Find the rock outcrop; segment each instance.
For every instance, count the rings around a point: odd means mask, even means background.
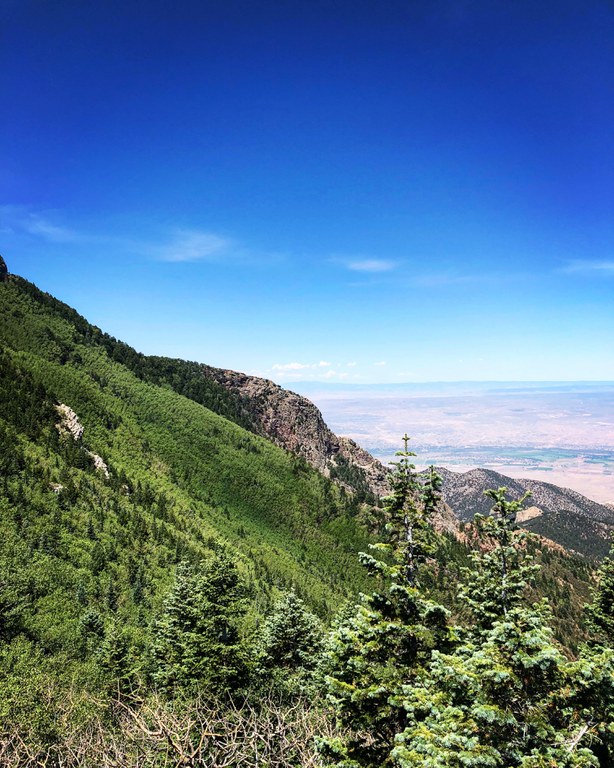
[[[319,409],[305,397],[285,389],[271,381],[237,372],[203,365],[202,373],[241,399],[244,414],[249,421],[251,430],[304,459],[311,465],[349,491],[363,496],[367,493],[379,498],[389,495],[391,491],[389,482],[390,470],[350,438],[335,435],[326,424]],[[435,528],[457,535],[460,522],[448,504],[442,503],[433,521]]]
[[[55,407],[60,417],[60,421],[55,426],[61,434],[70,436],[76,442],[81,443],[84,431],[84,427],[80,422],[76,413],[67,405],[61,403]],[[82,446],[81,448],[91,459],[96,470],[101,471],[108,480],[110,476],[108,467],[104,461],[99,455],[92,452]]]
[[[0,257],[0,282],[2,282],[6,280],[8,276],[8,269],[5,261],[1,255]]]
[[[279,446],[302,458],[325,475],[331,477],[348,490],[382,496],[389,493],[388,472],[386,467],[348,438],[339,437],[330,430],[316,406],[305,397],[285,389],[269,380],[233,371],[202,365],[202,375],[215,381],[229,391],[241,398],[252,431],[270,440]]]
[[[84,429],[80,422],[76,413],[68,406],[62,403],[61,403],[55,407],[60,417],[60,422],[56,425],[61,434],[69,434],[75,442],[79,442],[83,435]]]

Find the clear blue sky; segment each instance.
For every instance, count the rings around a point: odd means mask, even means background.
[[[145,352],[172,355],[264,375],[282,383],[312,379],[348,382],[522,379],[614,379],[614,6],[598,1],[389,0],[166,1],[0,0],[0,249],[10,269],[71,304],[99,326]]]

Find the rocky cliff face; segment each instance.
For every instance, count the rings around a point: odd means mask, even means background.
[[[369,496],[380,498],[390,493],[389,469],[351,439],[335,435],[325,423],[321,413],[311,401],[268,380],[233,371],[203,365],[201,369],[204,376],[213,380],[240,399],[244,416],[250,424],[251,430],[304,459],[312,466],[361,498],[369,500]],[[437,529],[456,534],[458,530],[458,521],[448,504],[442,504],[433,522]]]
[[[390,493],[387,478],[388,471],[381,463],[348,438],[338,437],[329,429],[317,407],[307,399],[268,380],[233,371],[202,365],[202,374],[213,380],[240,398],[253,431],[300,457],[327,476],[331,477],[350,490],[380,496]]]
[[[0,257],[0,282],[2,282],[6,280],[8,275],[8,269],[5,261],[1,255]]]

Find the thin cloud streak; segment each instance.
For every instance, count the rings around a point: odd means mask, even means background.
[[[568,274],[580,274],[606,276],[614,276],[614,260],[572,260],[559,271]]]
[[[397,268],[397,263],[393,261],[381,259],[361,259],[357,260],[350,260],[345,262],[345,266],[352,271],[371,273],[378,273],[391,271]]]
[[[159,259],[168,262],[188,262],[203,261],[216,262],[233,260],[237,254],[234,242],[229,239],[213,233],[199,230],[178,230],[170,243],[157,249]]]
[[[311,369],[317,369],[330,368],[332,364],[327,361],[320,361],[317,363],[307,363],[293,362],[281,364],[282,363],[275,363],[270,369],[274,371],[284,372]]]
[[[117,253],[137,255],[154,261],[176,263],[200,262],[213,264],[246,265],[263,267],[278,264],[287,258],[283,253],[260,252],[224,235],[212,231],[195,228],[182,228],[168,229],[156,240],[132,235],[83,232],[57,223],[52,213],[34,211],[24,206],[10,205],[0,205],[0,233],[21,238],[32,238],[52,244],[77,245],[95,245],[111,249]]]
[[[31,211],[26,208],[19,206],[4,205],[0,207],[0,219],[2,231],[17,234],[24,234],[36,237],[51,243],[68,243],[82,241],[86,239],[83,235],[70,228],[53,223],[48,217]]]

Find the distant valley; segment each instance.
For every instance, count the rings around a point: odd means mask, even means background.
[[[417,454],[417,466],[435,464],[461,473],[481,466],[515,478],[539,480],[570,488],[601,503],[614,503],[614,384],[609,382],[545,383],[498,382],[390,385],[386,386],[328,386],[311,382],[293,386],[314,401],[333,431],[351,437],[384,463],[391,459],[405,430],[412,436],[412,445]]]

